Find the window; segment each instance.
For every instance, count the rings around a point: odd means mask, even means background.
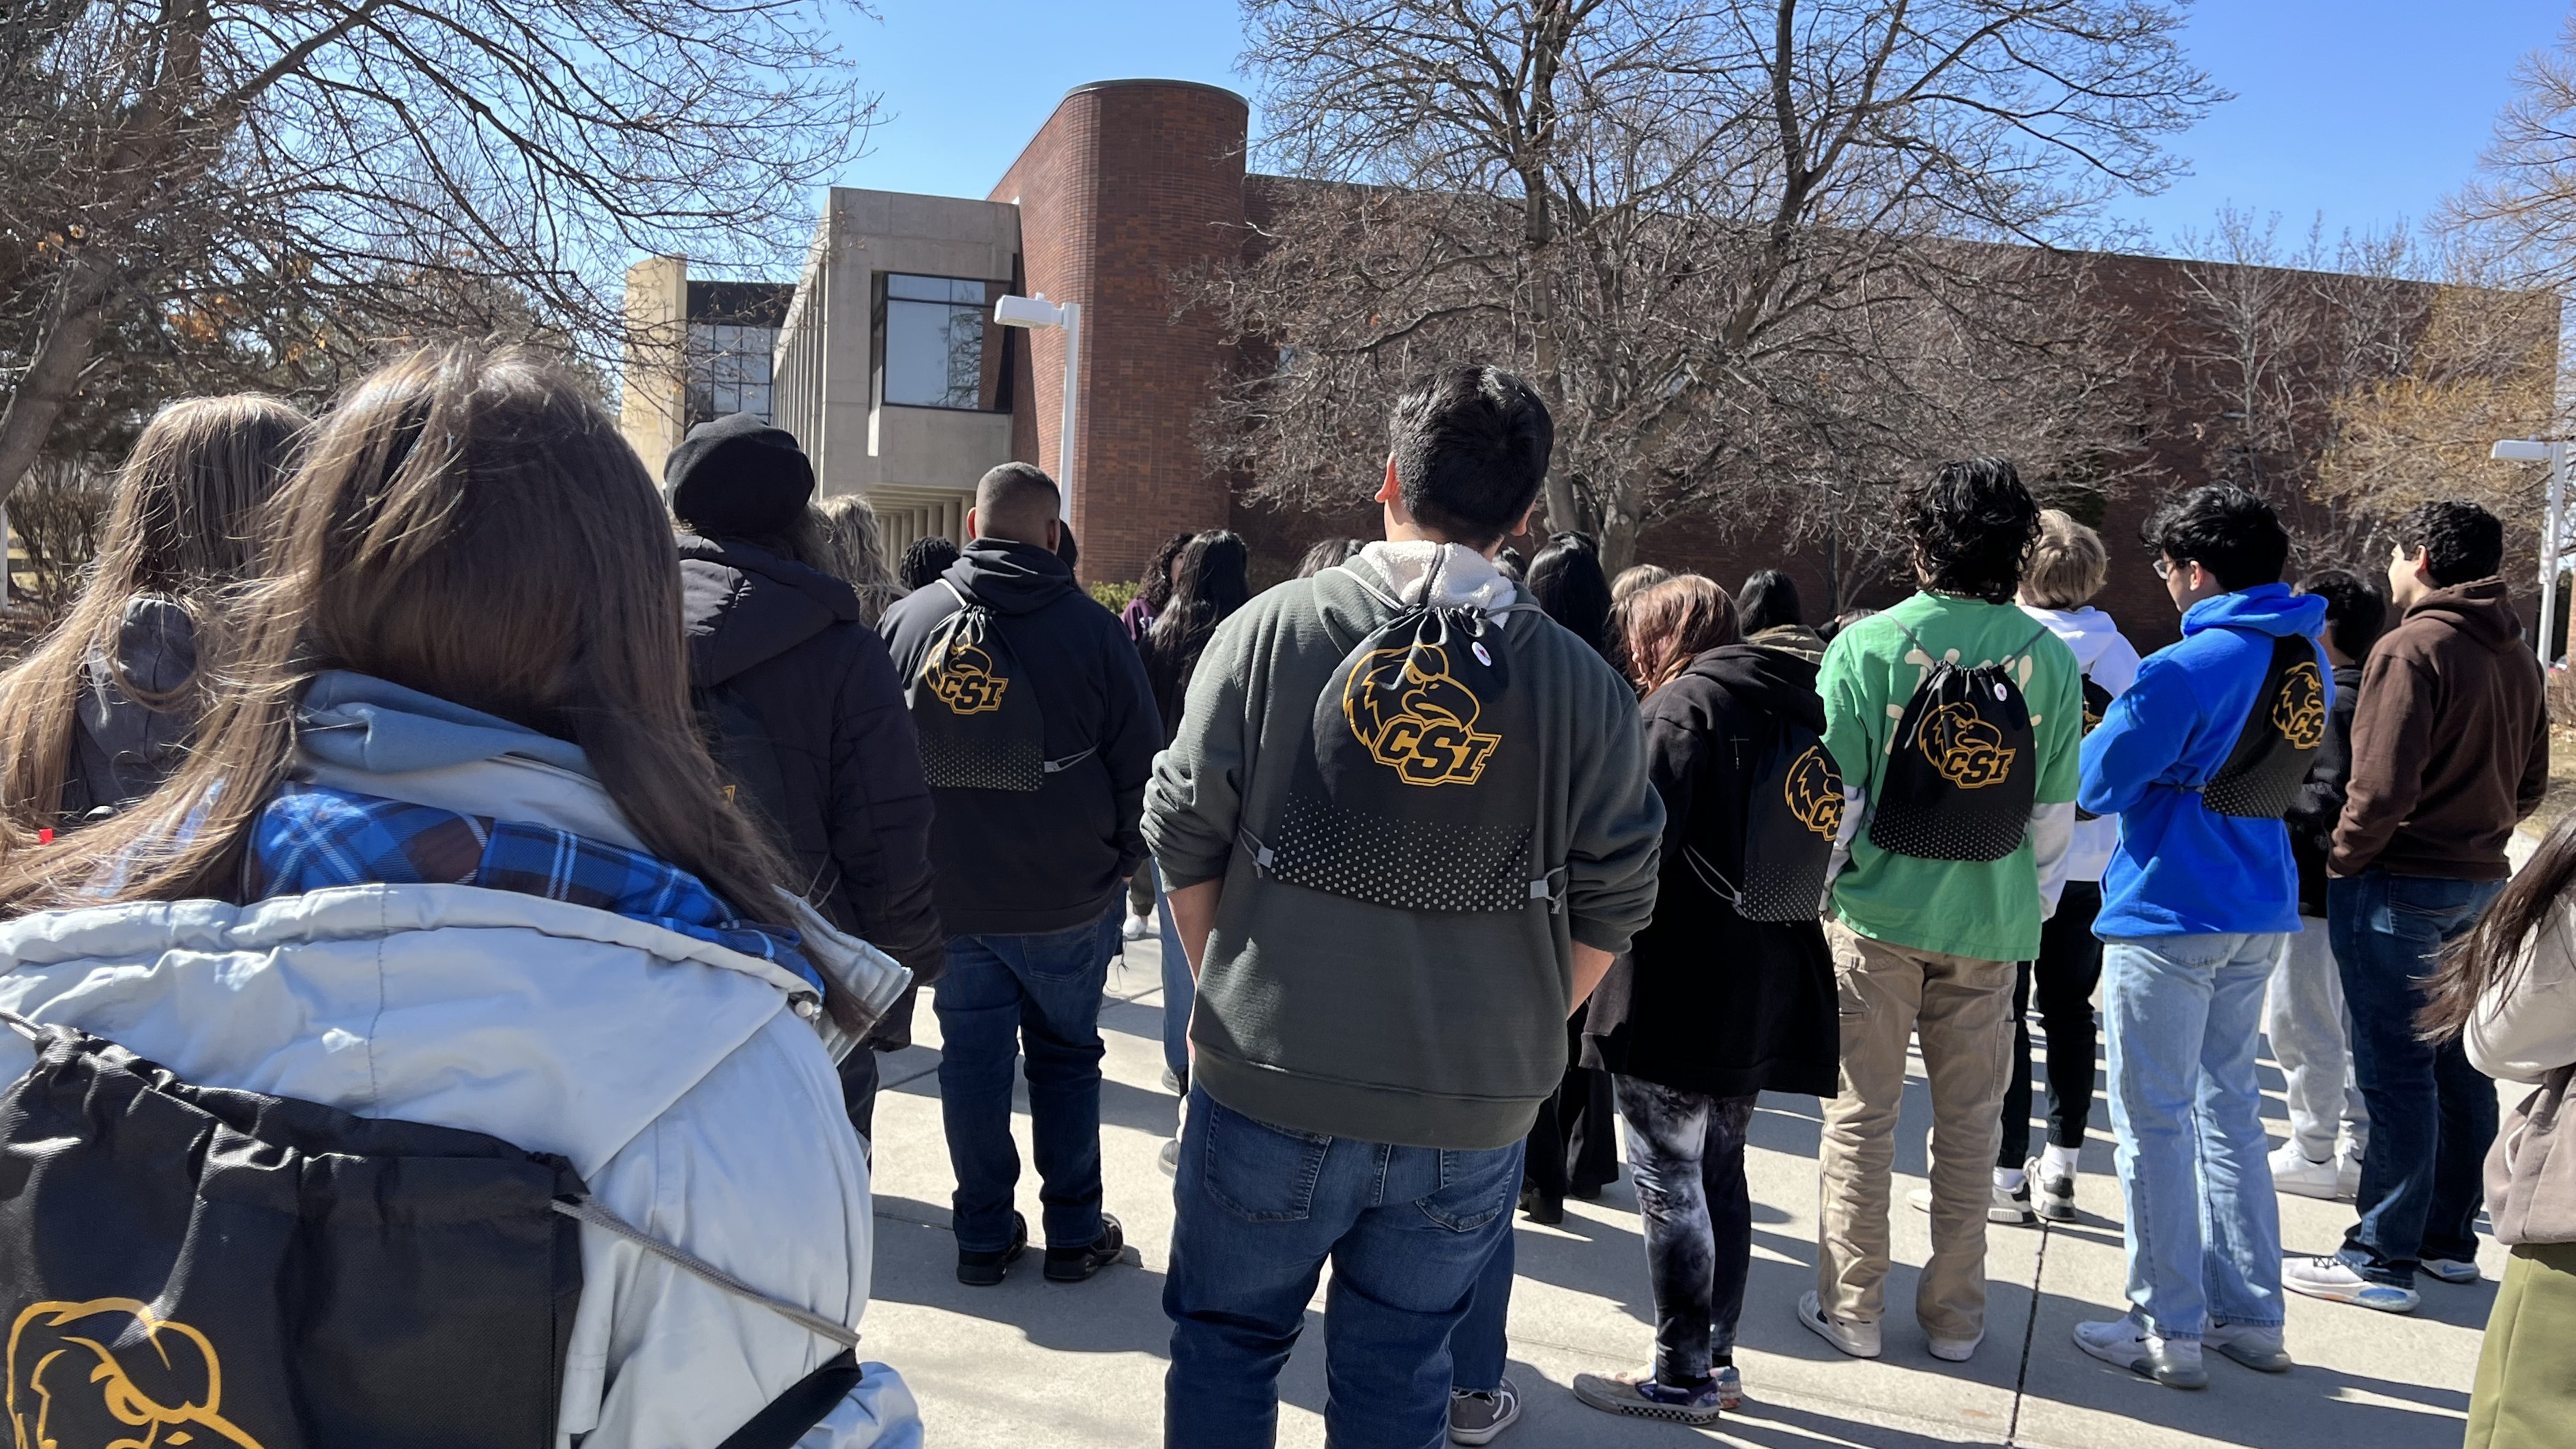
[[[1004,283],[890,273],[880,275],[876,310],[877,396],[879,404],[979,411],[1007,411],[1008,333],[991,322],[992,301],[1008,289]]]
[[[775,328],[751,325],[693,323],[689,325],[687,411],[686,426],[741,412],[753,413],[765,423],[772,421],[772,353],[779,331]]]

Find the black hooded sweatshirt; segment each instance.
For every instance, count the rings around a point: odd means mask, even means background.
[[[1797,720],[1821,734],[1825,723],[1815,663],[1785,650],[1731,644],[1697,656],[1681,676],[1653,693],[1642,705],[1649,775],[1667,811],[1655,918],[1613,967],[1590,1002],[1584,1065],[1686,1091],[1731,1098],[1767,1090],[1831,1096],[1838,1090],[1839,1010],[1833,968],[1819,921],[1748,922],[1706,884],[1684,855],[1687,844],[1727,880],[1741,879],[1748,802],[1765,745],[1784,720]]]
[[[977,539],[941,577],[959,593],[994,610],[998,632],[1034,688],[1045,723],[1044,755],[1049,761],[1085,756],[1032,792],[939,788],[931,848],[940,917],[951,934],[1046,934],[1098,922],[1147,853],[1141,830],[1143,793],[1164,740],[1160,716],[1142,661],[1117,617],[1081,591],[1064,562],[1043,547],[1005,540]],[[879,628],[904,679],[919,673],[936,627],[963,607],[950,589],[933,583],[889,609]]]
[[[741,541],[713,541],[685,535],[678,539],[692,686],[738,703],[766,733],[784,798],[757,800],[827,919],[867,940],[912,970],[919,985],[935,981],[945,967],[944,935],[935,909],[928,856],[933,806],[899,681],[882,642],[864,625],[855,593],[838,579]]]

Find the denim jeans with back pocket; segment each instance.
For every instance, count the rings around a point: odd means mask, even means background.
[[[1522,1169],[1523,1143],[1485,1150],[1443,1150],[1320,1136],[1272,1125],[1223,1107],[1202,1089],[1192,1088],[1181,1140],[1170,1265],[1163,1302],[1174,1327],[1166,1406],[1166,1449],[1259,1449],[1276,1441],[1277,1376],[1290,1354],[1326,1260],[1334,1265],[1326,1312],[1327,1440],[1338,1449],[1430,1449],[1445,1439],[1452,1370],[1449,1342],[1497,1245],[1509,1232]]]
[[[2413,1016],[2425,999],[2416,982],[2433,971],[2441,948],[2470,930],[2504,884],[2400,875],[2372,870],[2328,881],[2330,932],[2352,1026],[2353,1067],[2371,1125],[2357,1196],[2360,1216],[2337,1255],[2357,1273],[2378,1282],[2409,1288],[2421,1258],[2475,1261],[2475,1222],[2483,1201],[2483,1161],[2499,1125],[2495,1084],[2470,1065],[2457,1038],[2436,1046],[2419,1038]]]

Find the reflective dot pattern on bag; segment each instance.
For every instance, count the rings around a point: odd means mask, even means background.
[[[920,744],[926,782],[933,788],[986,789],[1033,793],[1044,785],[1044,754],[1037,740],[998,737],[989,733],[921,731]]]
[[[1346,809],[1320,798],[1291,795],[1273,842],[1272,874],[1286,882],[1399,909],[1428,912],[1523,910],[1531,904],[1530,826],[1479,826],[1399,818]]]

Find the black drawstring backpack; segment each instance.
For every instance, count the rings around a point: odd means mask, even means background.
[[[2281,819],[2295,800],[2327,728],[2326,689],[2314,644],[2304,635],[2277,636],[2265,677],[2228,758],[2201,788],[2203,802],[2214,812],[2237,817]]]
[[[1899,624],[1926,671],[1903,712],[1869,829],[1870,841],[1885,851],[1925,859],[1988,863],[2008,856],[2023,842],[2036,792],[2035,738],[2027,703],[2012,672],[2050,632],[2043,626],[2013,654],[1993,663],[1968,667],[1934,654]]]
[[[1045,756],[1045,716],[1033,685],[1025,676],[994,612],[943,578],[938,583],[957,599],[961,608],[934,627],[921,664],[906,685],[906,703],[917,733],[927,783],[934,788],[988,789],[1027,793],[1041,790],[1048,776],[1074,766],[1094,753],[1089,749],[1055,761]]]
[[[1833,847],[1846,805],[1841,771],[1816,731],[1782,718],[1769,733],[1756,766],[1746,812],[1740,887],[1726,878],[1695,845],[1685,845],[1684,857],[1703,883],[1749,922],[1812,922],[1818,915]]]
[[[462,1445],[552,1449],[564,1363],[583,1283],[577,1225],[592,1222],[724,1290],[761,1303],[844,1349],[725,1441],[725,1449],[789,1449],[861,1380],[850,1329],[769,1297],[687,1253],[644,1235],[595,1202],[569,1163],[469,1131],[356,1116],[310,1102],[194,1085],[97,1037],[0,1013],[0,1022],[37,1043],[36,1066],[0,1093],[0,1332],[5,1332],[5,1408],[16,1445],[87,1449],[134,1443],[200,1449],[450,1449]]]
[[[1527,690],[1513,688],[1509,614],[1542,612],[1525,601],[1491,613],[1472,606],[1432,606],[1440,569],[1436,561],[1417,606],[1377,595],[1396,614],[1347,654],[1316,701],[1309,749],[1299,754],[1280,815],[1260,828],[1243,828],[1239,841],[1266,877],[1410,912],[1514,911],[1540,901],[1561,910],[1564,871],[1535,860],[1542,800],[1537,712]]]
[[[2083,716],[2079,738],[2088,737],[2103,721],[2114,698],[2107,688],[2097,683],[2088,671],[2081,675],[2080,682]],[[2079,804],[2075,817],[2081,821],[2102,818],[2096,814],[2085,810]]]

